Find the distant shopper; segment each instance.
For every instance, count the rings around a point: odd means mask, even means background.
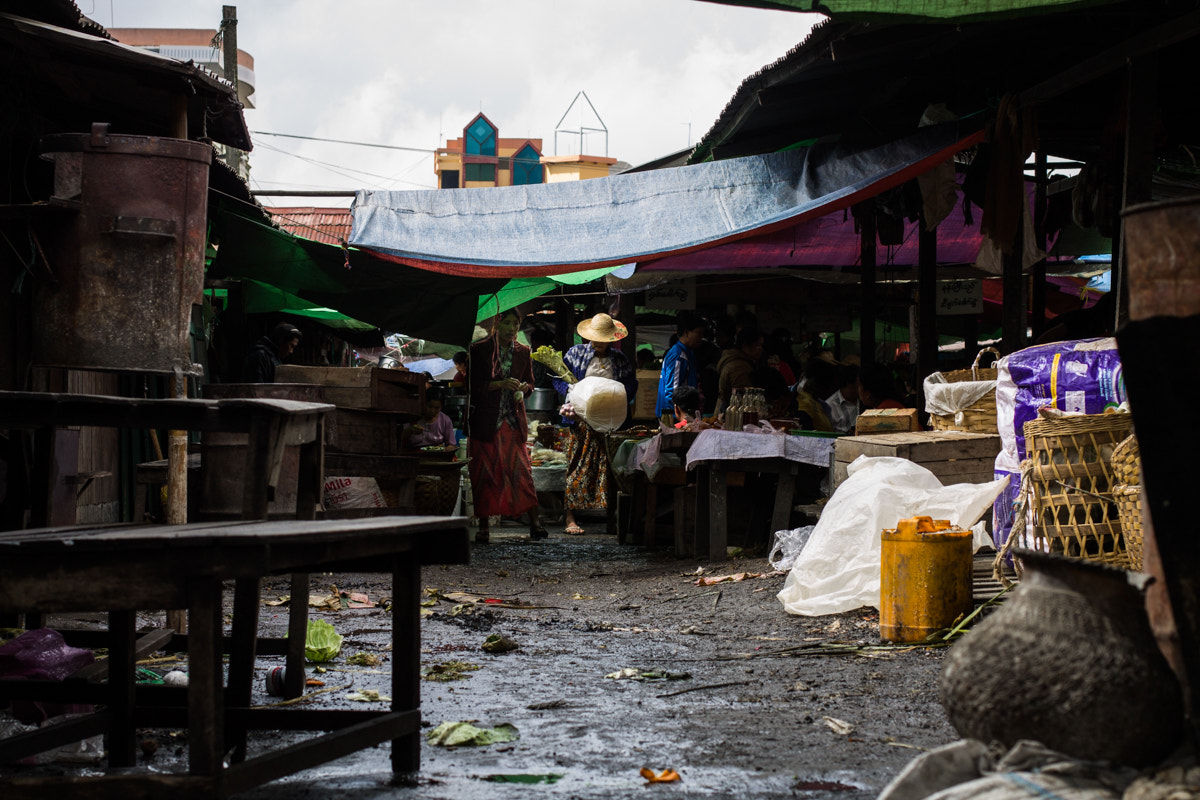
[[[468,353],[465,351],[459,351],[453,355],[453,362],[456,368],[456,372],[451,381],[451,383],[465,386],[467,382],[467,375]]]
[[[683,311],[677,317],[677,340],[665,354],[660,375],[656,407],[656,415],[666,424],[673,425],[674,403],[674,393],[684,386],[698,388],[699,369],[696,360],[695,348],[702,342],[705,331],[705,324],[699,316],[691,312]]]
[[[745,327],[737,333],[734,347],[724,351],[718,364],[719,373],[717,413],[721,413],[728,407],[733,390],[752,386],[751,376],[763,354],[764,346],[764,335],[755,327]]]
[[[274,383],[276,367],[292,354],[302,338],[301,331],[290,323],[281,322],[255,344],[247,356],[244,367],[244,381],[251,383]]]

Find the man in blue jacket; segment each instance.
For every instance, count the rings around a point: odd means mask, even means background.
[[[684,386],[698,388],[698,378],[699,372],[694,349],[703,339],[705,328],[703,320],[693,312],[683,311],[677,317],[677,340],[667,352],[663,360],[656,405],[656,413],[668,426],[674,423],[675,391]]]

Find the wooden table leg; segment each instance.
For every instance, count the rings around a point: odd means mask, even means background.
[[[305,676],[305,643],[307,635],[308,614],[309,578],[308,573],[292,573],[291,578],[291,600],[289,604],[288,632],[285,661],[284,695],[287,700],[297,698],[304,694]]]
[[[714,561],[724,561],[727,557],[728,524],[727,501],[727,470],[721,462],[714,462],[709,468],[708,492],[709,496],[709,513],[706,559]]]
[[[773,513],[771,523],[771,529],[768,533],[768,547],[772,543],[774,534],[778,531],[790,529],[790,521],[796,481],[798,473],[798,464],[789,461],[787,466],[783,467],[779,473]]]
[[[134,721],[136,673],[136,616],[134,611],[114,611],[108,613],[109,627],[108,685],[111,720],[107,745],[109,767],[130,767],[136,765],[136,731]]]
[[[696,489],[696,505],[694,543],[693,556],[698,559],[706,558],[709,548],[711,505],[711,494],[710,490],[711,476],[711,466],[707,463],[700,463],[696,469],[697,480]]]
[[[393,632],[392,672],[392,712],[420,710],[420,565],[411,559],[396,559],[393,569],[393,603],[392,610]],[[391,759],[393,772],[409,772],[418,770],[420,765],[420,729],[392,741]]]
[[[222,627],[221,582],[214,580],[194,580],[189,587],[189,627],[188,650],[189,677],[188,692],[188,732],[189,772],[195,776],[215,776],[221,771],[224,748],[222,661]]]
[[[231,708],[249,708],[252,695],[258,626],[260,591],[260,579],[239,579],[235,584],[233,620],[230,653],[227,702]],[[247,733],[245,725],[236,727],[226,724],[226,743],[232,750],[232,761],[236,763],[245,760]]]
[[[648,479],[646,486],[646,492],[645,511],[644,515],[642,544],[648,547],[654,546],[657,533],[657,484]]]
[[[323,421],[318,421],[317,426],[317,439],[300,447],[299,458],[296,514],[298,519],[315,519],[317,510],[321,505],[323,491],[324,445]]]

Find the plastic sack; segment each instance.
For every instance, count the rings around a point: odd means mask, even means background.
[[[970,381],[946,382],[944,374],[935,372],[925,378],[923,388],[926,405],[925,409],[927,413],[939,415],[958,415],[981,399],[985,394],[996,388],[997,382],[993,380],[985,381]],[[956,417],[955,424],[962,424],[961,418]]]
[[[61,681],[95,660],[91,650],[68,646],[61,633],[52,629],[42,628],[28,631],[0,646],[0,678],[47,680]],[[91,712],[91,705],[50,703],[18,700],[12,704],[13,715],[20,723],[35,724],[62,714]]]
[[[383,508],[387,505],[376,479],[372,477],[329,476],[324,483],[323,505],[327,509],[348,509]]]
[[[1036,419],[1040,408],[1050,406],[1066,412],[1099,414],[1126,401],[1123,373],[1115,338],[1105,338],[1058,342],[1030,347],[1008,355],[996,362],[998,372],[996,398],[999,433],[1003,450],[1015,455],[1017,464],[1026,457],[1024,423]]]
[[[988,511],[1006,482],[943,486],[930,470],[904,459],[886,457],[868,458],[862,455],[848,466],[848,479],[840,485],[823,510],[821,517],[777,596],[788,613],[809,616],[841,613],[865,606],[878,607],[880,600],[881,565],[881,530],[895,527],[899,520],[924,514],[968,529]]]
[[[615,430],[623,424],[627,415],[628,403],[625,387],[619,381],[598,377],[586,377],[570,387],[566,401],[572,405],[577,416],[596,432],[605,433]]]

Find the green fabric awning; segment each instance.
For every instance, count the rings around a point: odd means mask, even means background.
[[[906,21],[971,22],[1009,18],[1071,10],[1112,3],[1118,0],[706,0],[722,4],[791,11],[821,13],[840,21]]]
[[[508,281],[497,278],[467,278],[443,275],[384,261],[362,251],[302,239],[235,213],[229,212],[214,215],[212,237],[218,247],[209,269],[209,277],[251,279],[281,292],[274,300],[287,303],[294,313],[322,313],[315,309],[330,309],[349,318],[389,331],[445,342],[469,342],[479,310],[480,297],[499,293]],[[298,308],[286,295],[301,299],[308,308]]]
[[[484,320],[536,298],[563,285],[578,285],[602,278],[620,267],[615,266],[559,275],[534,278],[518,278],[509,280],[498,292],[479,296],[477,321]]]

